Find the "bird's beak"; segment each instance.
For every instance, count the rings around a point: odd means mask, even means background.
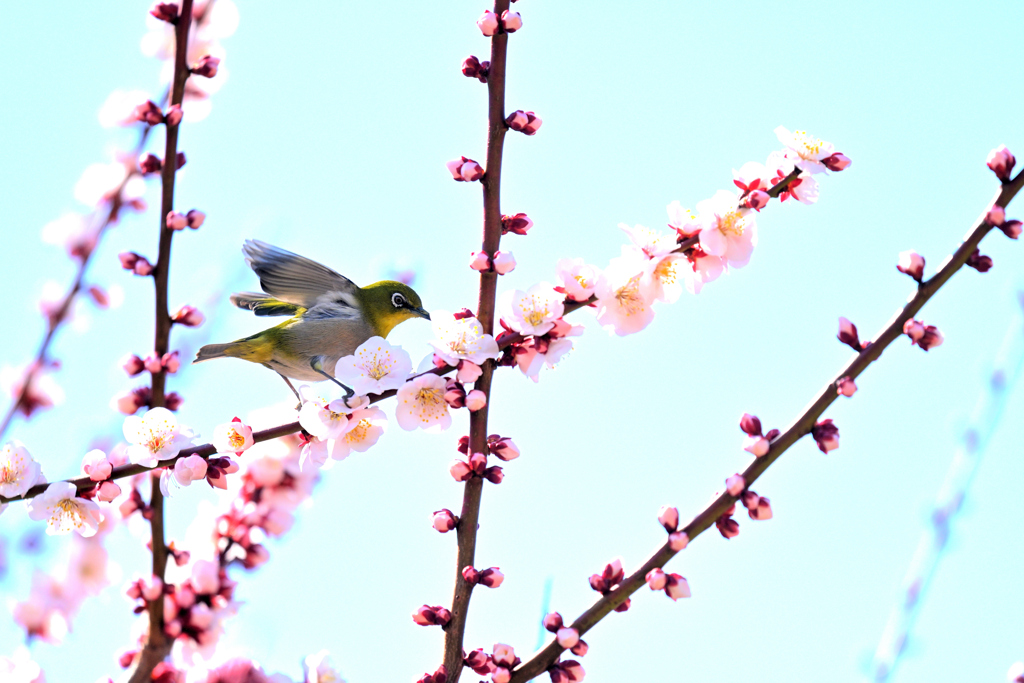
[[[430,314],[426,310],[422,308],[414,307],[409,310],[411,310],[418,315],[428,320],[431,320]]]

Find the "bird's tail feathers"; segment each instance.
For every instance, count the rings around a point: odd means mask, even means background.
[[[268,316],[295,315],[303,310],[300,306],[279,300],[264,293],[244,292],[230,295],[230,302],[240,308],[252,311],[256,316]]]

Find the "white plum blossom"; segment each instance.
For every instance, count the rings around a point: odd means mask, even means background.
[[[652,302],[642,290],[640,283],[646,268],[647,260],[634,254],[624,254],[623,256],[612,260],[606,270],[601,274],[596,288],[597,304],[597,320],[605,328],[621,336],[634,333],[643,329],[653,320],[654,312],[651,306]]]
[[[323,650],[315,654],[307,656],[303,662],[304,676],[304,683],[346,683],[335,666],[327,650]]]
[[[226,453],[231,452],[239,454],[254,445],[254,440],[252,434],[252,428],[239,421],[233,421],[215,426],[211,442],[219,453]]]
[[[699,294],[703,285],[718,278],[725,271],[725,262],[720,256],[713,256],[702,253],[694,256],[689,268],[684,271],[685,287],[692,294]]]
[[[555,323],[564,313],[563,297],[548,282],[539,282],[525,292],[518,290],[507,291],[499,298],[497,306],[500,317],[511,329],[524,335],[544,335],[554,327]]]
[[[411,358],[408,353],[398,346],[394,346],[381,337],[375,335],[359,346],[352,355],[341,358],[336,365],[335,374],[337,379],[360,395],[379,394],[392,389],[397,389],[405,382],[412,370]]]
[[[451,417],[444,397],[446,390],[446,379],[431,373],[415,377],[400,388],[397,395],[396,420],[401,428],[408,431],[418,428],[422,428],[430,432],[437,432],[445,430],[451,425]]]
[[[682,206],[678,200],[674,200],[667,207],[667,211],[669,218],[669,226],[676,230],[681,236],[690,237],[698,233],[701,228],[701,223],[698,215],[689,209]]]
[[[782,126],[778,126],[774,131],[780,141],[786,148],[786,156],[794,160],[797,167],[804,171],[813,174],[826,172],[827,168],[821,161],[832,155],[834,151],[834,146],[801,130],[791,132]]]
[[[587,301],[594,292],[600,272],[598,268],[592,265],[586,264],[582,258],[574,258],[572,259],[559,259],[556,264],[556,272],[561,283],[561,287],[568,298],[577,301]]]
[[[433,311],[432,316],[432,326],[435,339],[429,342],[435,349],[436,355],[452,366],[458,365],[459,360],[468,360],[478,365],[499,355],[500,351],[493,337],[483,332],[483,327],[477,318],[471,317],[457,319],[448,311]]]
[[[130,445],[126,451],[130,462],[154,468],[158,461],[174,458],[184,448],[192,444],[193,433],[186,427],[178,425],[177,420],[173,413],[165,408],[159,407],[148,410],[143,416],[128,416],[123,425],[123,433]]]
[[[387,422],[386,414],[378,408],[373,407],[355,411],[349,416],[351,427],[343,436],[336,439],[331,450],[331,457],[336,460],[342,460],[352,452],[364,452],[374,445],[384,433]]]
[[[547,346],[547,350],[543,353],[539,352],[535,346],[526,346],[523,353],[517,353],[515,358],[518,366],[523,373],[535,382],[539,382],[539,373],[544,365],[553,369],[561,359],[572,350],[573,346],[571,339],[562,337],[551,341]],[[574,326],[571,335],[576,336],[582,334],[582,326]]]
[[[163,494],[168,496],[172,493],[169,485],[172,479],[181,487],[187,487],[194,481],[205,479],[208,468],[207,461],[199,455],[193,454],[176,461],[173,468],[164,469],[160,477],[160,487]]]
[[[753,211],[739,208],[736,194],[728,191],[720,190],[711,198],[697,203],[697,209],[700,214],[703,228],[700,233],[700,245],[705,254],[722,257],[731,267],[741,267],[747,264],[757,241],[756,221]]]
[[[352,411],[343,398],[329,401],[320,396],[316,396],[304,402],[299,412],[299,423],[309,434],[321,440],[336,439],[343,435],[350,427],[349,415]]]
[[[11,657],[0,656],[0,679],[6,683],[45,683],[45,675],[39,665],[32,660],[28,649],[24,646],[19,646]]]
[[[46,480],[42,475],[40,464],[34,460],[25,446],[20,441],[10,441],[0,451],[0,496],[10,498],[23,495],[33,486],[37,483],[41,483]]]
[[[627,234],[633,247],[649,259],[654,259],[669,254],[677,248],[677,236],[672,234],[664,233],[639,225],[632,227],[620,222],[619,227]],[[624,250],[629,249],[628,245]]]
[[[685,280],[693,271],[686,257],[680,253],[670,253],[663,256],[649,260],[640,281],[641,289],[646,299],[662,301],[666,303],[674,303],[681,294]]]
[[[85,537],[93,536],[98,530],[101,518],[99,507],[95,502],[77,497],[77,487],[69,482],[61,481],[50,484],[44,492],[29,501],[28,510],[30,518],[37,521],[47,520],[47,534],[53,535],[66,534],[73,530]]]

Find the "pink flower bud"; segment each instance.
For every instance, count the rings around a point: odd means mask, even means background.
[[[508,683],[511,679],[511,673],[508,668],[497,666],[491,676],[492,683]]]
[[[162,371],[163,367],[161,362],[161,358],[154,353],[150,353],[143,362],[146,370],[152,373],[158,373]]]
[[[912,343],[916,343],[924,336],[925,330],[925,326],[921,322],[914,319],[909,319],[904,323],[903,332],[911,338]]]
[[[841,153],[837,152],[822,160],[823,165],[831,171],[839,172],[845,170],[852,162],[848,157]]]
[[[899,258],[897,266],[897,270],[908,275],[920,283],[922,280],[925,263],[924,257],[912,250],[907,250],[899,254]]]
[[[140,587],[141,593],[141,597],[148,602],[152,602],[163,596],[163,582],[158,576],[152,575],[148,581],[143,580]]]
[[[740,421],[740,427],[742,431],[751,436],[762,436],[762,426],[758,417],[745,413],[744,413]]]
[[[503,275],[513,271],[516,265],[516,262],[512,253],[508,252],[499,251],[495,253],[493,261],[494,269],[498,274]]]
[[[748,194],[746,199],[748,206],[752,209],[759,211],[769,203],[771,197],[765,191],[757,189]]]
[[[445,400],[451,408],[456,409],[466,406],[466,393],[464,387],[459,383],[454,380],[447,380],[446,389],[444,396]]]
[[[538,131],[542,124],[542,119],[534,114],[533,112],[527,112],[528,121],[522,130],[523,133],[529,136],[533,135]]]
[[[512,33],[520,29],[521,29],[523,23],[521,16],[518,12],[513,12],[509,10],[505,10],[501,16],[501,20],[502,26],[507,33]]]
[[[121,493],[121,489],[119,485],[113,481],[104,481],[98,486],[96,499],[102,502],[110,502],[117,498]]]
[[[165,396],[165,407],[173,412],[179,409],[183,402],[182,396],[177,392],[171,392]]]
[[[112,399],[111,406],[124,415],[133,415],[141,408],[150,404],[151,396],[149,387],[140,387],[140,388],[119,394]]]
[[[658,520],[667,532],[671,533],[676,531],[679,521],[679,514],[677,508],[669,506],[662,506],[659,512]]]
[[[516,110],[505,119],[506,125],[511,129],[517,131],[522,131],[529,119],[526,113],[521,110]]]
[[[672,551],[679,552],[687,547],[689,539],[688,534],[681,532],[676,532],[669,535],[669,546]]]
[[[997,227],[1001,226],[1005,221],[1006,216],[1004,207],[997,205],[993,205],[986,214],[986,221],[990,224]]]
[[[138,164],[139,169],[142,174],[150,174],[159,172],[162,168],[162,163],[160,159],[151,153],[149,153],[139,157]]]
[[[208,78],[212,78],[216,76],[218,72],[219,66],[221,59],[206,55],[201,58],[197,64],[191,70],[192,74]]]
[[[478,251],[471,254],[470,268],[479,272],[488,271],[491,269],[490,257],[488,255],[485,251]]]
[[[499,466],[493,466],[484,470],[483,477],[494,484],[500,484],[503,480],[504,476],[503,469]]]
[[[486,394],[480,390],[472,390],[466,395],[465,402],[466,407],[472,412],[479,410],[486,406],[487,402]]]
[[[477,57],[471,55],[462,63],[462,73],[466,76],[472,78],[477,78],[481,83],[486,83],[488,75],[490,63],[486,61],[481,63]]]
[[[519,658],[515,654],[514,648],[510,645],[498,643],[494,646],[491,659],[496,665],[508,668],[515,666],[519,662]]]
[[[533,225],[533,221],[524,213],[518,213],[514,215],[503,215],[501,220],[502,222],[502,234],[504,235],[510,232],[521,235],[526,235],[528,231]]]
[[[991,257],[980,254],[980,250],[976,248],[966,261],[965,265],[973,268],[983,273],[991,269],[993,262]]]
[[[499,24],[497,15],[492,11],[486,10],[476,22],[483,35],[489,37],[494,35],[497,33]]]
[[[141,373],[145,369],[145,365],[141,358],[134,354],[129,354],[121,359],[121,366],[129,376],[135,376]]]
[[[743,492],[740,500],[744,507],[751,510],[757,507],[760,497],[756,492],[749,490]]]
[[[193,229],[197,229],[202,226],[205,220],[206,216],[204,212],[195,209],[189,210],[186,215],[186,219],[188,227]]]
[[[176,23],[179,13],[179,9],[177,5],[173,3],[167,3],[157,2],[150,10],[149,14],[160,20],[169,23]]]
[[[1015,157],[1008,150],[1004,144],[989,153],[987,160],[987,165],[1003,183],[1009,181],[1012,170],[1016,162]]]
[[[179,351],[175,351],[162,355],[161,362],[162,369],[171,374],[176,373],[180,366]]]
[[[432,522],[432,526],[441,533],[445,533],[455,528],[458,521],[457,517],[448,509],[443,509],[433,513]]]
[[[727,539],[731,539],[739,534],[739,525],[730,515],[721,515],[716,521],[716,526],[722,536]]]
[[[504,576],[498,567],[491,567],[484,570],[479,573],[479,584],[490,588],[498,588],[503,582]]]
[[[491,453],[503,461],[510,461],[520,457],[520,451],[511,438],[505,437],[492,438],[497,435],[488,436],[488,448]]]
[[[767,454],[770,449],[770,443],[768,439],[763,436],[754,435],[745,437],[742,448],[756,457],[761,457]]]
[[[765,497],[759,497],[756,506],[748,510],[748,514],[752,520],[767,520],[773,517],[769,499]]]
[[[164,116],[159,106],[151,101],[147,101],[136,106],[132,113],[132,119],[151,125],[156,125],[164,121]]]
[[[673,573],[667,576],[667,584],[665,590],[666,593],[674,602],[680,598],[687,598],[691,596],[689,585],[685,578],[678,574]]]
[[[461,460],[456,459],[450,464],[449,471],[452,477],[458,482],[466,481],[473,476],[474,473],[467,463]]]
[[[183,117],[181,105],[174,105],[169,108],[164,119],[167,126],[174,126],[179,124]]]
[[[729,477],[726,481],[726,489],[729,494],[733,496],[739,496],[742,491],[746,488],[746,483],[743,476],[737,473]]]
[[[589,649],[588,644],[584,640],[580,639],[578,643],[569,650],[574,654],[581,657],[586,655]]]
[[[184,152],[179,151],[176,155],[176,169],[180,170],[187,162],[186,156]]]
[[[1011,220],[1005,222],[1000,226],[999,226],[1006,236],[1016,240],[1021,235],[1022,229],[1022,222],[1019,220]]]
[[[178,310],[172,317],[172,321],[176,323],[182,324],[188,327],[198,327],[204,322],[205,318],[201,312],[193,306],[185,305]]]
[[[123,252],[118,255],[123,268],[127,270],[132,270],[137,275],[149,275],[153,272],[153,267],[151,263],[143,257],[133,252]]]
[[[450,621],[451,615],[450,611],[440,606],[433,606],[424,605],[412,614],[413,621],[418,625],[424,626],[437,625],[444,626]]]
[[[929,325],[925,327],[924,333],[917,343],[922,350],[927,351],[931,348],[937,347],[943,343],[944,337],[937,327]]]
[[[556,633],[556,640],[561,647],[568,649],[574,647],[579,641],[579,634],[577,630],[573,628],[566,627],[558,630]]]
[[[667,576],[661,568],[656,568],[648,572],[645,578],[648,585],[651,589],[655,591],[664,589],[667,583]]]
[[[473,669],[478,675],[486,675],[492,672],[494,667],[488,655],[482,649],[478,649],[471,652],[464,657],[463,661],[466,667]]]
[[[837,394],[847,397],[852,397],[857,390],[857,387],[853,379],[844,376],[837,381],[836,384]]]
[[[456,379],[460,382],[465,383],[475,382],[482,375],[482,368],[471,361],[463,359],[459,361],[458,368],[456,375]]]
[[[839,431],[830,418],[817,423],[812,429],[811,433],[819,448],[824,454],[839,447]]]
[[[174,230],[183,230],[188,224],[187,218],[179,212],[172,211],[167,214],[166,221],[166,228]]]
[[[462,569],[461,574],[465,581],[470,584],[475,584],[479,582],[480,572],[471,566],[467,566]]]
[[[843,343],[847,344],[856,351],[860,352],[864,347],[860,341],[856,326],[850,321],[844,317],[839,317],[839,332],[836,337]]]
[[[563,619],[559,612],[554,612],[546,615],[542,622],[544,628],[550,632],[555,633],[563,627]]]
[[[468,160],[462,166],[459,172],[465,182],[472,182],[478,180],[484,175],[484,170],[476,161]]]

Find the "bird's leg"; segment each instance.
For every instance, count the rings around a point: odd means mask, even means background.
[[[297,409],[301,407],[302,399],[299,393],[292,384],[289,379],[289,378],[275,370],[274,371],[282,378],[299,401],[299,405]],[[270,366],[266,364],[263,365],[268,368],[273,370]]]
[[[328,373],[323,369],[321,359],[317,357],[311,360],[310,366],[313,370],[345,390],[346,394],[344,398],[346,401],[355,394],[354,390],[339,381]]]

